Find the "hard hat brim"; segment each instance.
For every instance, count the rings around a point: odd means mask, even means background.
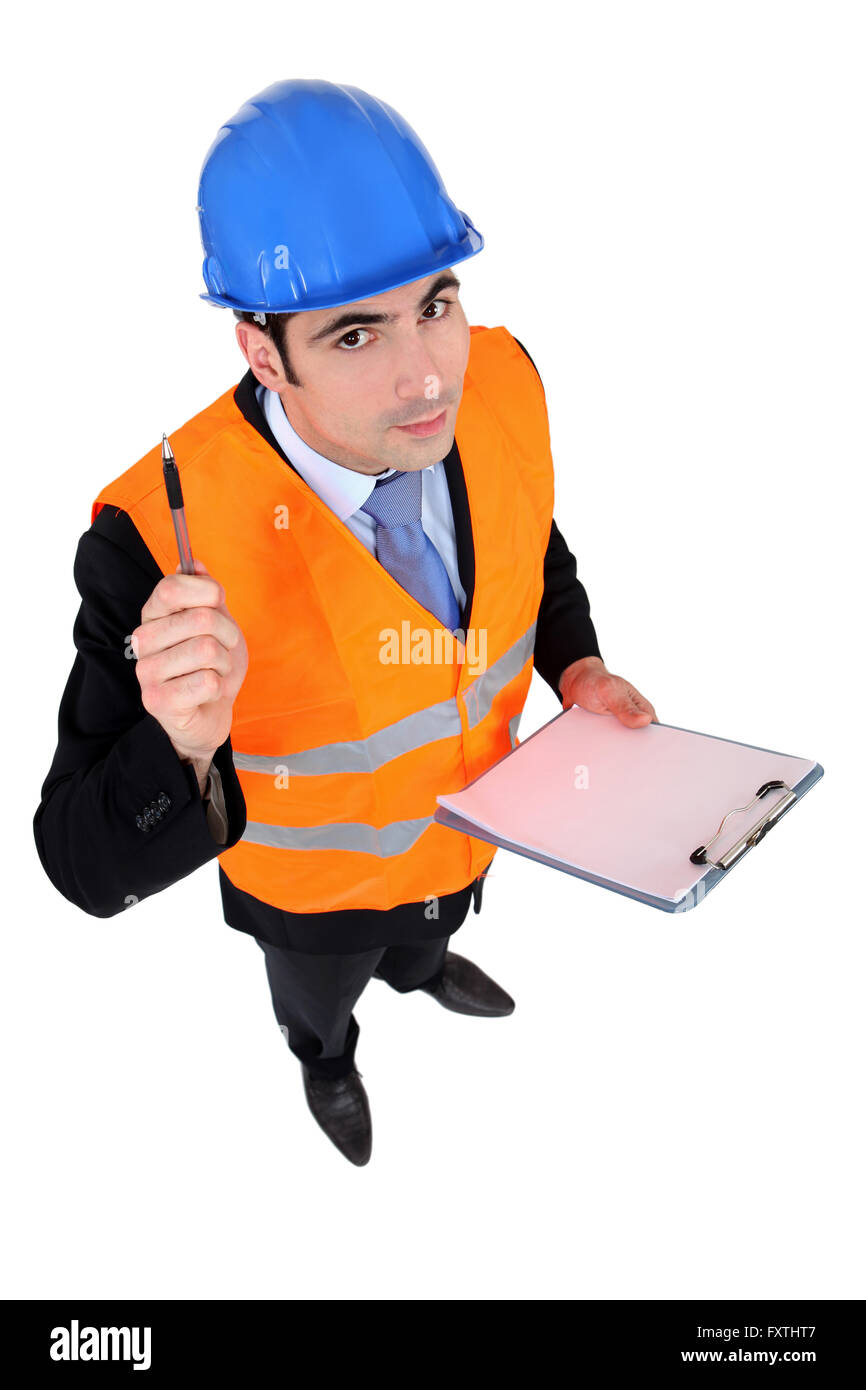
[[[241,312],[280,313],[304,312],[342,306],[368,299],[423,278],[473,257],[485,246],[484,237],[474,226],[466,214],[461,212],[467,230],[462,247],[448,246],[438,257],[426,258],[424,265],[417,265],[408,272],[391,277],[375,287],[345,286],[306,299],[301,303],[295,302],[280,304],[260,302],[246,303],[227,296],[203,292],[199,296],[202,300],[220,307],[227,307]]]

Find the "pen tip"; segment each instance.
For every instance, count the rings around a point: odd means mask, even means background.
[[[165,433],[163,433],[162,440],[162,457],[164,462],[173,460],[173,454],[169,444]]]

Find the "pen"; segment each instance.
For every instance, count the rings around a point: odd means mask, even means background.
[[[175,460],[166,436],[163,432],[163,473],[168,500],[174,526],[182,572],[186,574],[195,574],[195,568],[190,546],[186,522],[181,484]]]

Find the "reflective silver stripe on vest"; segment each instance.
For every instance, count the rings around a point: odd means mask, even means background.
[[[408,715],[361,740],[336,742],[274,758],[258,755],[235,753],[233,759],[236,769],[276,774],[279,766],[290,774],[307,775],[364,772],[374,771],[395,757],[437,740],[460,734],[461,728],[458,709],[454,697]]]
[[[248,824],[241,840],[275,848],[310,851],[321,850],[357,851],[388,858],[403,853],[410,849],[433,822],[433,816],[410,820],[393,822],[381,828],[362,823],[332,823],[320,826],[304,827],[289,827],[256,822]]]
[[[464,698],[471,727],[483,720],[489,713],[496,695],[521,671],[534,649],[537,620],[513,645],[470,685],[465,689]]]
[[[337,742],[278,756],[247,754],[233,750],[233,762],[237,770],[266,774],[327,775],[372,772],[395,758],[441,739],[459,735],[462,729],[456,697],[451,698],[406,716],[360,740]],[[537,623],[533,622],[530,628],[484,672],[466,688],[464,695],[470,728],[476,726],[490,711],[496,695],[520,672],[533,651]]]

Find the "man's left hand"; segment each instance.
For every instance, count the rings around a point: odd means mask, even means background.
[[[559,683],[564,709],[576,705],[594,713],[613,713],[627,727],[640,727],[652,722],[659,722],[653,705],[622,677],[609,672],[601,658],[590,655],[573,663],[562,673]]]

